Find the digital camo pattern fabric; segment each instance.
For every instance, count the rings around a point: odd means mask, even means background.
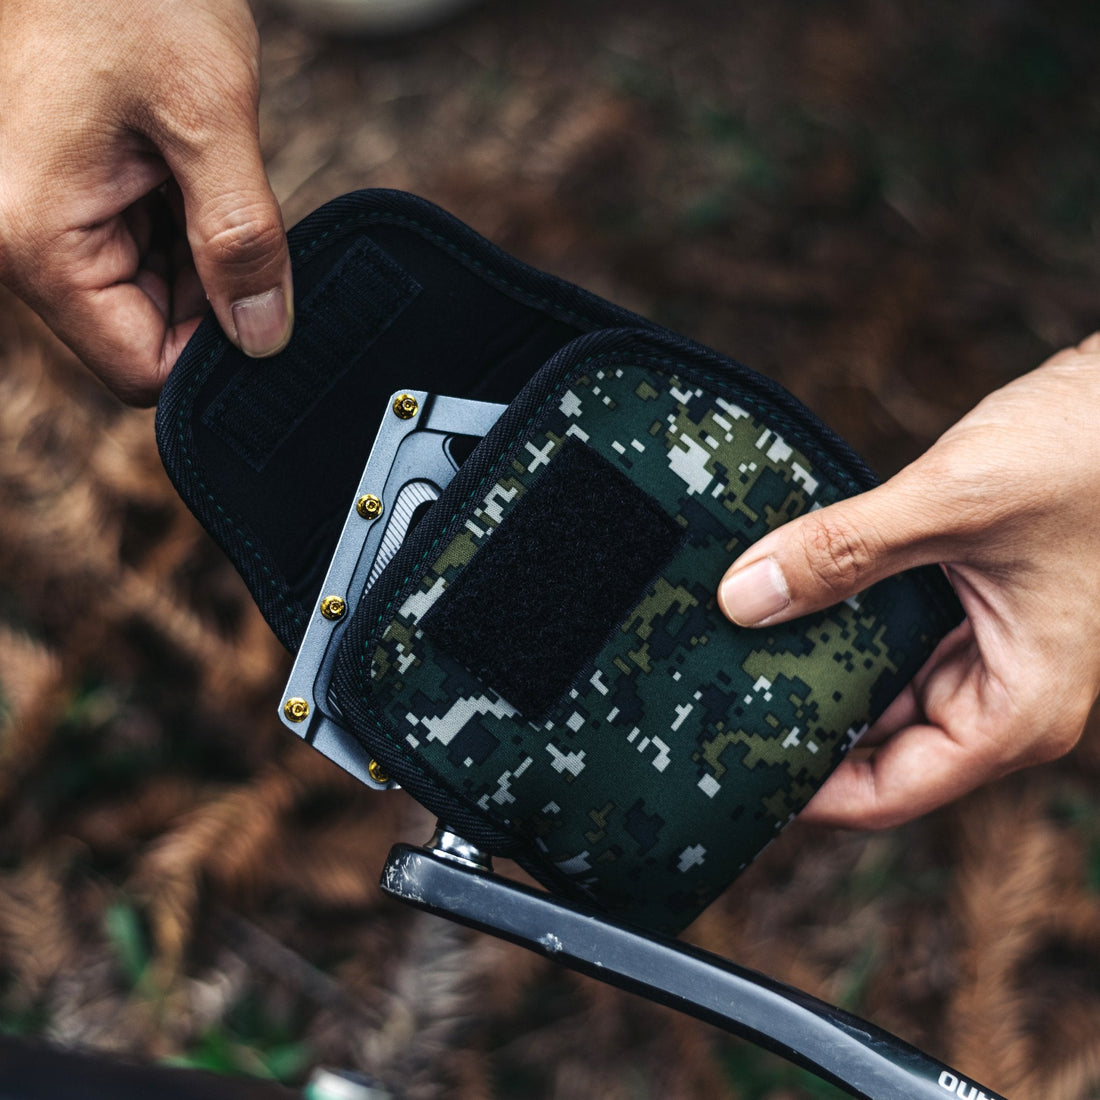
[[[716,607],[715,588],[731,560],[766,532],[809,509],[828,504],[848,491],[779,434],[737,404],[648,366],[609,362],[563,384],[513,460],[498,474],[394,616],[373,652],[373,695],[407,750],[510,832],[522,834],[547,865],[589,899],[628,922],[665,931],[679,931],[728,884],[802,807],[866,727],[911,677],[949,622],[936,617],[919,576],[889,581],[830,611],[773,629],[750,631],[731,625]],[[432,643],[419,624],[455,578],[502,526],[571,437],[594,449],[645,489],[686,531],[679,549],[546,717],[525,722],[512,704]]]

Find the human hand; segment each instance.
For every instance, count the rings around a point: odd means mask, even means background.
[[[987,397],[922,456],[881,487],[800,517],[762,538],[731,566],[719,587],[719,604],[733,621],[754,626],[789,620],[846,599],[886,576],[920,565],[941,562],[968,614],[803,810],[802,820],[853,828],[887,828],[934,809],[1007,772],[1063,755],[1078,741],[1100,684],[1100,338],[1099,333]]]
[[[2,0],[0,15],[0,279],[25,300],[118,396],[131,403],[153,403],[174,361],[210,304],[227,335],[251,356],[273,354],[288,342],[292,321],[291,273],[281,214],[266,178],[258,143],[258,35],[245,0]]]

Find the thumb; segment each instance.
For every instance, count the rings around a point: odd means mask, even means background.
[[[793,619],[847,599],[881,579],[914,566],[940,560],[935,510],[926,494],[920,493],[902,473],[894,479],[868,492],[803,515],[766,535],[734,562],[721,581],[718,592],[719,605],[728,618],[742,626],[758,626]]]
[[[290,339],[293,322],[293,293],[289,253],[279,204],[268,183],[260,152],[255,111],[236,117],[224,117],[221,131],[183,152],[166,147],[163,154],[182,191],[188,239],[199,279],[225,334],[245,352],[252,357],[270,356],[282,350]]]

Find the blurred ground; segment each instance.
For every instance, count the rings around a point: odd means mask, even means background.
[[[722,350],[781,380],[888,475],[985,394],[1100,325],[1097,8],[1083,0],[1030,5],[1007,0],[742,5],[703,0],[491,0],[454,23],[410,39],[379,42],[329,38],[262,6],[265,152],[289,223],[341,191],[374,184],[407,188],[437,201],[513,252]],[[374,883],[390,842],[427,837],[431,821],[403,795],[366,793],[285,735],[273,716],[287,662],[232,572],[172,494],[154,453],[151,414],[120,409],[15,302],[0,304],[0,1027],[74,1044],[297,1081],[318,1060],[371,1069],[420,1097],[711,1097],[787,1100],[838,1094],[741,1043],[500,945],[384,903]],[[691,939],[865,1015],[1017,1100],[1100,1098],[1100,746],[1093,732],[1068,760],[1010,779],[914,825],[879,836],[830,835],[795,826],[688,932]]]

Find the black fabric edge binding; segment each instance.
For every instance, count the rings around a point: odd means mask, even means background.
[[[558,352],[523,391],[479,445],[356,610],[343,639],[330,691],[355,736],[416,799],[474,842],[499,855],[510,856],[547,887],[564,896],[593,901],[547,860],[539,858],[529,837],[506,831],[432,769],[410,758],[410,752],[385,715],[369,703],[369,660],[394,611],[415,589],[434,555],[481,500],[485,490],[521,447],[545,407],[574,379],[589,372],[597,361],[614,356],[618,365],[640,366],[676,375],[738,404],[779,431],[851,494],[873,487],[878,482],[849,446],[776,383],[681,337],[648,330],[604,330],[575,339]],[[939,571],[928,566],[901,575],[924,591],[932,629],[943,634],[960,620],[962,612],[948,583]]]
[[[350,193],[323,205],[287,233],[292,263],[305,263],[322,248],[380,224],[406,228],[442,249],[510,297],[585,329],[625,326],[653,327],[649,321],[574,285],[522,263],[431,202],[397,190],[375,189]],[[300,643],[309,609],[289,603],[274,561],[244,521],[228,512],[210,490],[194,458],[193,398],[230,344],[211,312],[202,322],[181,355],[162,392],[156,415],[156,434],[162,461],[177,492],[241,573],[260,610],[282,644],[293,653]]]

